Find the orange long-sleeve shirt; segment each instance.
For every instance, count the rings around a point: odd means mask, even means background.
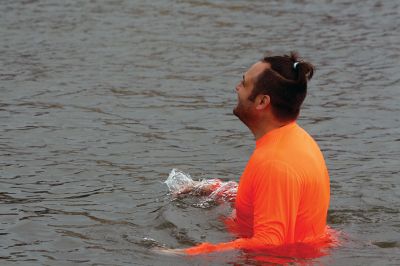
[[[215,244],[206,243],[184,250],[188,254],[195,254],[226,250],[238,248],[243,249],[258,249],[285,244],[300,243],[311,243],[323,240],[326,236],[326,219],[330,196],[329,176],[323,156],[318,146],[311,136],[294,122],[271,131],[256,141],[256,147],[240,179],[235,205],[236,215],[234,222],[235,231],[241,237],[231,242]]]

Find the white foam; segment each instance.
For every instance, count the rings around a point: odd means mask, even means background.
[[[194,182],[191,177],[187,174],[174,168],[170,173],[167,179],[167,180],[163,182],[168,186],[170,192],[173,193],[178,193],[183,191],[187,189],[193,188],[194,184]]]

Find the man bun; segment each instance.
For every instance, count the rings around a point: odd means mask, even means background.
[[[267,56],[260,60],[270,64],[270,68],[268,68],[256,78],[252,93],[249,98],[250,100],[254,100],[257,95],[261,94],[270,95],[272,109],[275,115],[279,120],[286,121],[295,120],[298,116],[300,111],[300,107],[306,97],[307,91],[307,82],[313,77],[315,70],[314,66],[310,63],[299,59],[298,52],[292,52],[288,55],[278,56]]]

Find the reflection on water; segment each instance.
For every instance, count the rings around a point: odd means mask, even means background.
[[[230,204],[211,205],[207,208],[197,208],[193,198],[170,200],[164,181],[174,166],[198,179],[207,178],[237,181],[254,146],[251,134],[231,113],[236,101],[234,87],[246,68],[266,52],[285,52],[297,50],[317,66],[299,123],[315,137],[324,152],[331,176],[332,196],[328,222],[336,230],[342,232],[342,246],[332,249],[327,256],[296,261],[296,263],[319,263],[335,265],[373,264],[377,265],[400,264],[399,248],[400,230],[400,187],[398,161],[400,148],[399,91],[399,37],[396,33],[400,23],[399,1],[327,1],[319,3],[307,1],[227,1],[223,0],[129,1],[5,1],[0,6],[0,133],[0,258],[7,264],[69,265],[77,263],[111,265],[180,265],[195,264],[257,264],[257,258],[238,252],[232,252],[192,258],[162,257],[151,252],[149,247],[160,246],[182,248],[201,242],[219,242],[231,239],[219,217],[230,212]]]

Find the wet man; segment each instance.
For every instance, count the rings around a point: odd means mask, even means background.
[[[170,250],[165,253],[177,253],[196,254],[234,249],[243,249],[247,250],[268,248],[286,244],[323,242],[327,239],[326,219],[330,196],[329,176],[323,156],[318,146],[311,136],[296,123],[303,102],[307,92],[307,83],[312,77],[315,68],[309,63],[298,60],[297,54],[291,53],[290,55],[266,57],[249,68],[236,88],[238,96],[238,103],[233,112],[252,132],[256,141],[256,147],[240,179],[235,205],[236,216],[230,226],[238,235],[237,239],[230,242],[213,244],[205,243],[183,250]]]

